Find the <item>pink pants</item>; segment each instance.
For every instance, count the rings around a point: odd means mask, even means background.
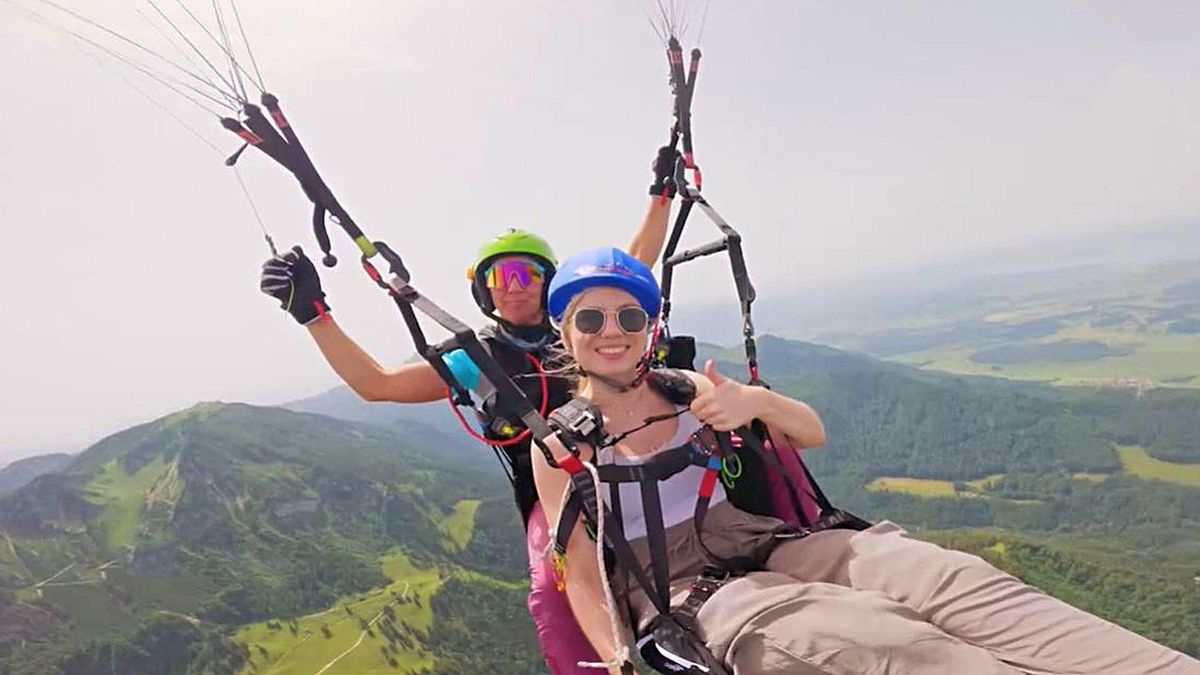
[[[569,606],[566,594],[558,591],[553,569],[545,553],[551,538],[541,502],[534,506],[529,518],[526,539],[531,584],[527,602],[550,675],[596,675],[604,670],[585,668],[576,665],[581,661],[597,663],[600,659],[581,630]]]

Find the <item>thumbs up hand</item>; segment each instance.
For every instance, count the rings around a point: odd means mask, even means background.
[[[761,413],[763,405],[759,394],[767,390],[742,384],[728,378],[717,371],[711,358],[705,363],[704,374],[712,387],[703,387],[690,406],[690,410],[702,422],[718,431],[731,431],[747,425]]]

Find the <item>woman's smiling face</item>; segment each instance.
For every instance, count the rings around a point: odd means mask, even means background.
[[[632,295],[618,288],[602,287],[587,290],[575,299],[564,318],[562,332],[567,349],[585,372],[617,379],[632,379],[641,358],[645,352],[648,335],[649,321],[642,330],[635,333],[626,333],[618,323],[617,315],[623,309],[641,307]],[[604,322],[599,332],[592,334],[581,332],[575,322],[578,312],[585,309],[602,311],[604,315]]]
[[[543,319],[542,295],[544,286],[542,278],[531,279],[525,285],[515,277],[505,279],[502,275],[499,286],[488,289],[494,306],[500,318],[514,325],[527,326],[539,325]],[[520,261],[541,266],[527,256],[504,256],[493,262],[493,266],[512,261]]]

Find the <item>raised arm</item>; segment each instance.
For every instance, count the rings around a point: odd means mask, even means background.
[[[651,268],[656,264],[665,244],[671,208],[671,201],[675,193],[674,185],[671,179],[679,152],[669,147],[665,146],[660,148],[652,166],[655,178],[649,190],[650,200],[644,218],[626,251]]]
[[[612,631],[613,617],[610,616],[601,577],[603,573],[597,561],[596,544],[588,536],[581,521],[575,525],[567,546],[565,574],[565,589],[570,607],[583,632],[601,659],[610,663],[614,661],[617,650]],[[568,474],[564,470],[552,468],[540,452],[534,451],[532,455],[534,477],[539,496],[552,531],[562,511],[564,494],[569,482]],[[555,457],[567,457],[567,451],[554,437],[547,441]],[[584,457],[590,457],[590,448],[581,445]],[[620,673],[619,667],[609,669],[615,675]]]
[[[387,401],[401,403],[418,403],[438,400],[446,397],[446,386],[433,368],[426,362],[408,364],[392,369],[385,369],[345,333],[329,315],[326,319],[314,321],[306,326],[322,354],[332,369],[354,392],[366,401]]]
[[[774,434],[784,434],[794,447],[811,448],[823,445],[826,439],[824,428],[819,416],[809,405],[762,387],[742,384],[727,378],[716,371],[711,359],[705,364],[705,374],[687,373],[697,385],[697,395],[691,406],[691,411],[703,422],[720,431],[731,431],[749,424],[756,419],[763,421]]]
[[[328,363],[342,380],[361,397],[369,401],[387,401],[410,403],[433,401],[445,397],[445,386],[432,367],[425,363],[411,364],[395,369],[384,369],[340,328],[330,314],[317,270],[298,245],[282,255],[269,259],[263,266],[259,289],[280,301],[281,307],[307,328]]]
[[[664,247],[671,208],[671,200],[656,196],[651,196],[643,221],[637,230],[627,250],[629,254],[650,267],[654,267]]]

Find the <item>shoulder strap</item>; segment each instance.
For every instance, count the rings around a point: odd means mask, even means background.
[[[587,443],[595,449],[602,447],[604,438],[603,423],[603,418],[598,408],[588,399],[580,397],[575,397],[563,405],[551,412],[547,420],[551,429],[577,443],[582,442]]]
[[[686,406],[691,404],[697,394],[695,384],[683,370],[671,368],[659,368],[650,372],[647,382],[651,388],[662,396],[672,404]]]

